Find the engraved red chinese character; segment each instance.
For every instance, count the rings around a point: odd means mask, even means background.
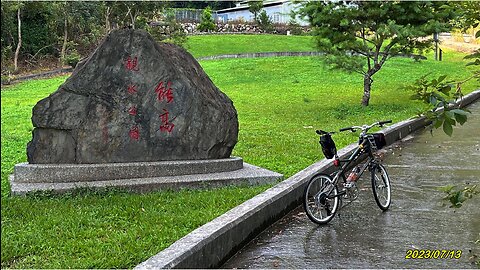
[[[125,68],[128,70],[137,71],[139,70],[137,64],[138,66],[138,61],[137,57],[134,57],[133,59],[129,56],[125,61]]]
[[[128,85],[128,89],[127,90],[129,94],[133,94],[137,93],[137,90],[135,85]]]
[[[130,129],[129,133],[129,137],[134,140],[139,140],[140,135],[138,126],[134,126]]]
[[[160,131],[162,132],[166,131],[170,133],[173,129],[175,125],[173,123],[169,122],[169,112],[165,109],[163,109],[164,113],[160,115],[161,120],[162,124],[160,127]]]
[[[136,116],[137,114],[137,110],[136,106],[132,105],[134,106],[132,106],[128,109],[128,113],[133,116]]]
[[[173,95],[171,85],[171,81],[167,82],[167,88],[163,85],[163,81],[161,81],[157,86],[155,90],[155,93],[157,93],[157,98],[159,101],[163,101],[165,98],[167,101],[167,103],[171,103],[173,100]]]

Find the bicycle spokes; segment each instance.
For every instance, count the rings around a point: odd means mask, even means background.
[[[304,207],[309,218],[313,221],[319,224],[324,224],[329,222],[333,217],[338,208],[338,203],[339,201],[337,188],[333,183],[330,177],[326,175],[317,175],[310,180],[305,190],[304,198]]]
[[[387,210],[389,207],[391,199],[390,183],[388,175],[383,165],[378,164],[375,168],[372,173],[372,188],[375,200],[378,206],[383,210]]]

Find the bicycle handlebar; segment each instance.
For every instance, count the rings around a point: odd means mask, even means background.
[[[353,132],[354,132],[353,127],[345,127],[347,128],[342,128],[338,131],[342,132],[344,131],[351,130]]]
[[[354,132],[358,129],[362,130],[362,132],[366,132],[367,131],[373,127],[378,125],[380,127],[388,123],[392,123],[392,120],[387,120],[383,121],[379,121],[374,123],[370,125],[357,126],[353,126],[344,128],[341,128],[339,131],[341,132],[350,130],[350,131]]]
[[[359,129],[363,131],[364,132],[368,131],[371,128],[375,126],[377,126],[381,127],[386,124],[391,123],[392,123],[392,120],[387,120],[383,121],[379,121],[374,123],[370,125],[357,126],[353,126],[342,128],[339,131],[341,132],[351,130],[349,131],[355,132]],[[330,134],[330,135],[335,133],[337,132],[329,132],[321,130],[316,130],[316,133],[319,135],[323,135]]]

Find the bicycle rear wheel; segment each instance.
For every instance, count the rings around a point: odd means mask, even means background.
[[[304,192],[304,200],[303,202],[304,208],[309,219],[318,224],[326,224],[334,217],[338,209],[339,204],[338,191],[337,187],[334,184],[330,176],[322,174],[317,174],[310,180]]]
[[[380,209],[385,211],[389,208],[391,201],[391,189],[390,180],[386,170],[384,166],[380,164],[376,164],[373,168],[371,177],[372,181],[372,188],[374,197],[376,202]]]

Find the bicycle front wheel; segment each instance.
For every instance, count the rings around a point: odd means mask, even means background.
[[[373,168],[371,177],[372,181],[372,188],[374,197],[376,202],[380,209],[385,211],[389,208],[391,201],[391,189],[390,180],[386,170],[384,166],[380,164],[376,164]]]
[[[309,182],[305,190],[303,203],[306,213],[310,220],[318,224],[326,224],[334,217],[339,205],[338,190],[334,184],[330,176],[322,174],[317,174]]]

